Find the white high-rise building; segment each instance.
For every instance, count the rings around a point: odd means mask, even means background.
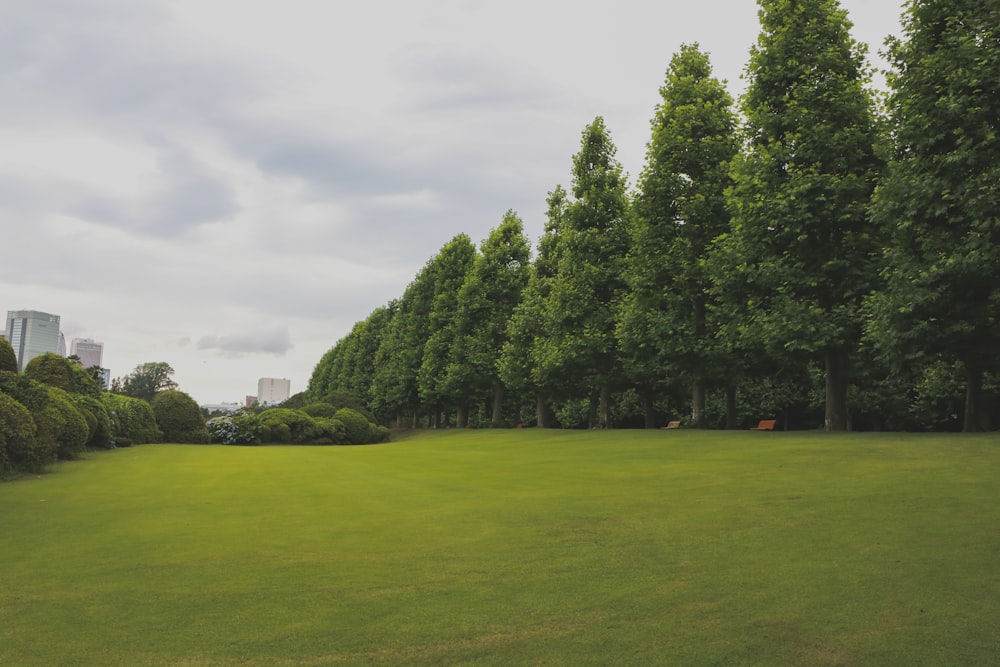
[[[93,367],[102,367],[103,353],[103,343],[97,342],[91,339],[86,339],[76,338],[71,341],[70,348],[70,356],[74,355],[78,357],[82,366],[86,369]]]
[[[60,333],[60,316],[36,311],[8,311],[6,320],[5,335],[13,347],[18,363],[18,370],[23,371],[28,362],[35,357],[48,352],[57,353],[59,349]]]
[[[259,378],[258,385],[257,399],[260,404],[268,405],[272,405],[280,403],[288,399],[290,395],[290,382],[288,379],[266,378]]]

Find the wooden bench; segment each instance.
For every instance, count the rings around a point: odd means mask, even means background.
[[[762,430],[773,431],[777,420],[761,420],[757,426],[750,429],[751,430]]]
[[[678,419],[674,421],[670,421],[666,426],[660,428],[662,430],[669,430],[676,429],[680,428],[681,423]]]

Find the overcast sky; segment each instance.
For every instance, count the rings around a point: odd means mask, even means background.
[[[460,231],[479,243],[511,207],[519,213],[533,242],[541,235],[546,192],[570,181],[571,157],[578,151],[581,131],[598,115],[604,116],[632,185],[643,164],[649,127],[669,59],[683,43],[699,42],[734,95],[742,92],[741,74],[759,29],[753,0],[593,1],[585,0],[387,0],[353,3],[329,0],[0,0],[0,311],[26,309],[60,314],[67,344],[76,336],[104,342],[104,363],[117,378],[146,361],[168,361],[181,388],[202,403],[235,402],[255,393],[259,377],[289,378],[293,394],[304,389],[319,358],[373,309],[400,295],[426,261]],[[885,36],[898,32],[902,0],[841,0],[876,62]]]

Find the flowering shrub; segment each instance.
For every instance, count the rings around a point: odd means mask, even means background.
[[[259,443],[260,421],[255,414],[240,410],[229,415],[225,415],[214,418],[207,422],[208,431],[212,442],[230,445],[250,445]]]

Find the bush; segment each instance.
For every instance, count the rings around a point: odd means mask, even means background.
[[[46,353],[31,359],[25,367],[24,375],[31,379],[47,385],[57,387],[71,393],[85,395],[97,398],[101,392],[99,383],[88,371],[78,364],[55,353]]]
[[[312,403],[300,409],[314,418],[332,418],[338,409],[329,403],[320,402],[318,403]]]
[[[317,443],[326,444],[346,444],[347,442],[345,426],[341,420],[331,417],[320,417],[315,419],[318,431]]]
[[[262,443],[304,443],[311,442],[317,437],[319,432],[315,421],[304,411],[285,408],[270,408],[259,414],[261,427],[260,432],[260,438]]]
[[[143,400],[113,393],[104,393],[101,400],[108,412],[111,423],[112,442],[113,446],[128,446],[132,444],[141,444],[162,441],[163,434],[157,426],[155,416],[149,403]]]
[[[335,409],[349,408],[363,415],[369,422],[373,422],[377,421],[374,415],[368,410],[364,406],[360,400],[351,393],[340,391],[335,391],[328,394],[321,399],[321,402],[332,405]]]
[[[36,426],[27,408],[6,394],[0,392],[0,471],[8,471],[18,467],[27,470],[37,470],[46,462],[37,460],[38,456],[36,437]]]
[[[371,435],[372,433],[370,442],[375,443],[383,443],[389,441],[391,432],[387,427],[373,423],[370,423]]]
[[[48,451],[52,451],[59,459],[68,460],[74,459],[85,449],[89,431],[86,420],[74,404],[70,395],[57,387],[51,386],[47,388],[49,400],[45,408],[40,412],[33,414],[37,429],[37,440]]]
[[[334,418],[340,420],[344,425],[346,434],[347,442],[351,444],[366,444],[371,442],[372,434],[369,420],[364,417],[361,413],[349,408],[342,408],[335,413]]]
[[[0,337],[0,371],[4,371],[16,373],[18,372],[17,360],[16,355],[10,342],[4,338]]]
[[[223,415],[212,419],[206,424],[211,442],[230,445],[249,445],[259,443],[260,421],[256,414],[241,410],[227,415]]]
[[[205,421],[200,408],[191,396],[179,390],[167,390],[158,393],[154,398],[151,405],[157,425],[162,432],[164,441],[175,443],[207,444],[210,440]]]
[[[42,410],[48,404],[48,396],[45,385],[37,382],[15,372],[0,371],[0,392],[7,394],[23,405],[32,413]]]
[[[85,417],[92,416],[94,425],[86,446],[90,448],[108,449],[112,448],[112,438],[110,417],[106,408],[100,400],[89,396],[74,394],[72,398],[77,407]],[[87,424],[91,422],[90,417]]]

